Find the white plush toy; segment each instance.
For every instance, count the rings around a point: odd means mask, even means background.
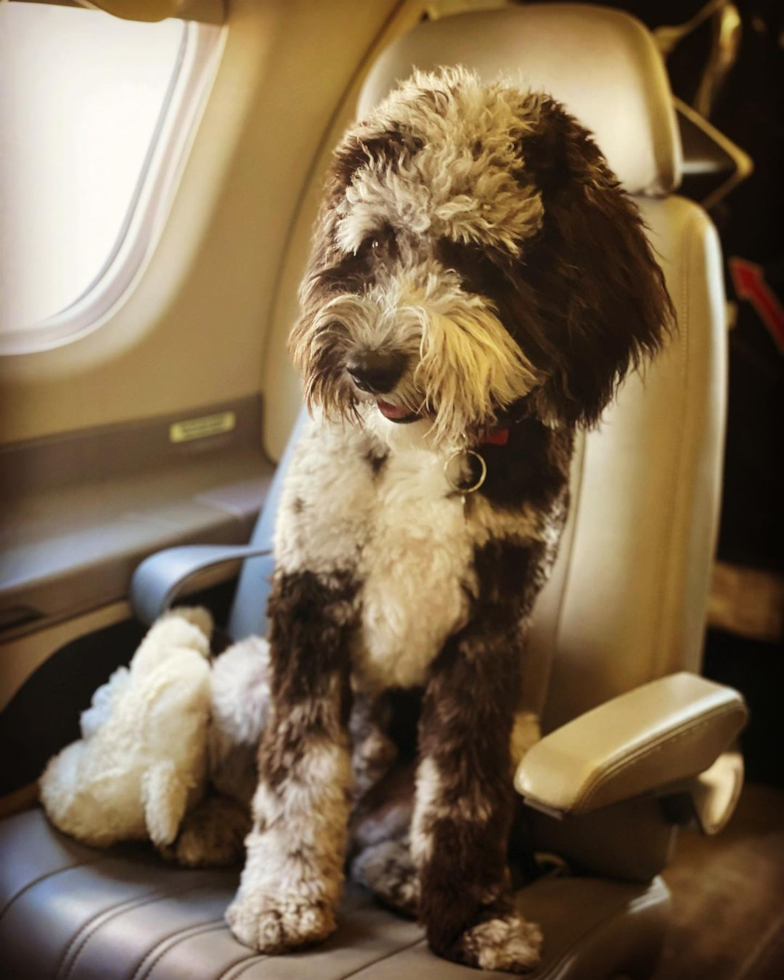
[[[92,706],[81,715],[82,739],[68,746],[50,761],[40,781],[41,800],[51,821],[61,830],[86,843],[104,847],[123,840],[151,839],[160,850],[175,841],[184,815],[203,795],[207,778],[207,736],[211,705],[211,677],[208,651],[213,619],[205,609],[177,609],[163,616],[151,627],[128,668],[119,668],[94,695]]]

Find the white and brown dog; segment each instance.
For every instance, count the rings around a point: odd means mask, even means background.
[[[576,427],[594,425],[626,372],[659,347],[673,312],[638,213],[586,131],[551,98],[502,83],[486,85],[464,69],[414,75],[346,135],[336,152],[291,346],[314,417],[290,468],[278,519],[271,619],[272,706],[259,754],[259,776],[241,886],[227,917],[235,936],[258,951],[280,952],[322,940],[331,932],[343,880],[351,802],[395,757],[365,708],[393,690],[422,689],[415,799],[410,834],[389,861],[358,861],[360,870],[388,901],[418,913],[435,952],[471,966],[520,972],[536,963],[541,935],[515,911],[510,899],[507,848],[513,812],[512,739],[525,637],[532,606],[555,558],[569,502],[568,473]],[[365,737],[352,773],[352,731]]]

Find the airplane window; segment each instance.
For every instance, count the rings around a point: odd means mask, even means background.
[[[156,23],[125,21],[98,10],[11,1],[0,5],[0,249],[0,353],[20,353],[58,345],[91,328],[122,299],[149,251],[183,156],[183,138],[192,124],[214,66],[209,55],[222,31],[214,25],[171,19]]]

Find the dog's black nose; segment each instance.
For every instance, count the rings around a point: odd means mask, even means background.
[[[398,352],[387,353],[376,351],[353,354],[347,361],[346,369],[353,379],[357,387],[364,391],[375,394],[384,394],[392,390],[402,375],[406,365],[406,356]]]

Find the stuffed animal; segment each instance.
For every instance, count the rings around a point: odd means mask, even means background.
[[[162,852],[165,857],[187,867],[206,867],[227,866],[242,860],[244,853],[244,839],[250,828],[250,803],[257,784],[256,762],[260,738],[267,721],[270,698],[269,679],[269,646],[266,639],[251,636],[230,647],[215,660],[212,667],[210,717],[207,733],[208,794],[186,813],[176,841]]]
[[[128,667],[121,667],[94,695],[91,707],[81,715],[82,739],[66,747],[50,761],[40,781],[41,801],[51,821],[62,831],[90,845],[105,847],[120,841],[150,839],[160,850],[174,842],[187,809],[196,804],[204,793],[207,780],[207,735],[211,701],[210,640],[213,619],[205,609],[176,609],[160,618],[150,629]]]

